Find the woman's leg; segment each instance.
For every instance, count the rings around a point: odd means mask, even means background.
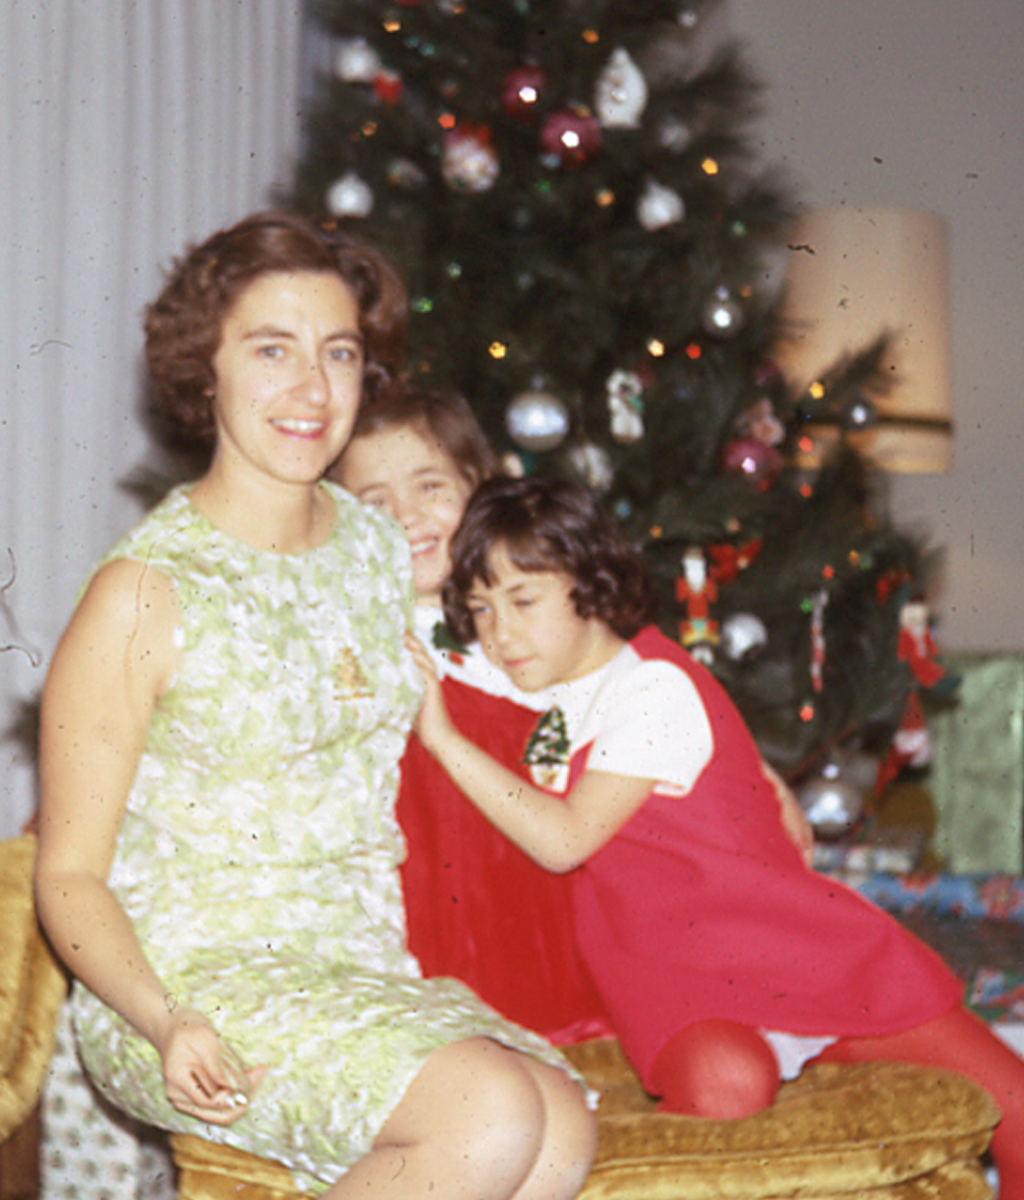
[[[372,1150],[324,1195],[331,1200],[371,1197],[375,1200],[420,1200],[431,1193],[449,1200],[571,1200],[583,1185],[596,1151],[596,1119],[587,1109],[581,1089],[565,1074],[486,1039],[470,1039],[438,1050],[427,1060],[379,1135]]]
[[[901,1033],[871,1038],[844,1038],[828,1047],[815,1061],[857,1062],[883,1060],[909,1062],[955,1071],[972,1079],[986,1089],[1000,1107],[1003,1115],[992,1140],[992,1154],[1000,1174],[1000,1200],[1024,1200],[1024,1060],[1003,1043],[978,1016],[963,1008],[956,1008],[932,1021]]]
[[[733,1021],[721,1020],[703,1020],[686,1026],[670,1038],[656,1056],[651,1073],[652,1086],[661,1098],[659,1108],[664,1111],[722,1119],[740,1118],[751,1115],[772,1103],[780,1083],[779,1065],[773,1051],[757,1030]]]

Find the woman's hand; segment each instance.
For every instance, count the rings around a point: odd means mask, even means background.
[[[437,669],[429,652],[419,639],[411,633],[405,633],[405,643],[424,679],[425,687],[424,699],[413,726],[415,732],[427,750],[432,752],[454,729],[449,718]]]
[[[211,1124],[228,1125],[244,1114],[253,1093],[266,1072],[266,1066],[244,1069],[234,1053],[221,1039],[205,1016],[195,1010],[177,1009],[169,1017],[165,1034],[158,1048],[162,1057],[166,1095],[175,1109]]]

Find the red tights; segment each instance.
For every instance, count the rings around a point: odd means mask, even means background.
[[[965,1009],[958,1007],[925,1024],[896,1034],[866,1038],[843,1038],[826,1049],[815,1061],[854,1062],[881,1060],[910,1062],[959,1072],[985,1087],[1004,1113],[992,1140],[992,1155],[1000,1175],[1000,1200],[1024,1200],[1024,1061],[991,1032],[984,1022]],[[656,1057],[651,1073],[663,1110],[723,1119],[747,1116],[771,1103],[779,1085],[779,1069],[772,1049],[755,1029],[730,1021],[708,1020],[687,1026],[669,1040]]]

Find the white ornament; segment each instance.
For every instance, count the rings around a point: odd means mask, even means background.
[[[339,45],[335,59],[335,73],[343,82],[368,84],[372,83],[380,71],[382,64],[374,48],[363,37],[343,40]]]
[[[637,373],[618,370],[610,375],[606,384],[611,433],[617,442],[631,444],[641,440],[644,434],[642,382]]]
[[[620,46],[612,52],[596,83],[594,108],[601,126],[605,128],[637,128],[647,103],[648,89],[644,76],[627,51]]]
[[[547,451],[555,448],[564,440],[569,431],[569,414],[565,405],[551,393],[536,388],[522,393],[513,400],[506,411],[506,428],[511,438],[520,449],[532,451]]]
[[[373,210],[374,198],[371,188],[355,172],[346,172],[329,189],[326,200],[329,212],[334,216],[364,218]]]
[[[646,185],[637,205],[637,217],[642,227],[649,232],[653,232],[681,221],[685,214],[685,206],[681,197],[671,189],[651,180]]]
[[[726,287],[717,287],[711,301],[706,305],[702,315],[702,326],[710,336],[729,337],[735,335],[742,326],[744,318],[743,308]]]
[[[489,190],[495,184],[500,172],[500,162],[488,136],[472,128],[457,127],[445,136],[442,159],[442,174],[445,181],[454,191],[478,193]]]
[[[731,615],[722,622],[720,633],[721,648],[727,658],[734,661],[740,661],[753,651],[763,647],[767,642],[767,633],[764,623],[753,613],[739,612]]]
[[[596,445],[586,443],[574,447],[569,453],[568,460],[572,469],[586,486],[599,493],[606,493],[614,480],[614,468],[607,452]]]

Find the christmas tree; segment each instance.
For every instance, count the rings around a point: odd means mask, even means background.
[[[643,550],[661,591],[663,626],[709,664],[736,699],[768,759],[791,775],[853,738],[886,747],[914,684],[896,650],[902,599],[921,583],[921,553],[888,519],[874,479],[842,435],[834,455],[812,473],[792,465],[810,420],[836,422],[842,434],[871,420],[874,389],[883,388],[879,345],[860,348],[805,395],[794,395],[772,359],[781,338],[780,271],[794,199],[780,173],[758,166],[750,141],[761,92],[738,46],[709,35],[711,0],[319,0],[315,13],[333,44],[333,65],[310,117],[293,199],[296,207],[366,233],[391,251],[411,285],[410,370],[419,382],[460,389],[512,470],[569,473],[599,491]]]

